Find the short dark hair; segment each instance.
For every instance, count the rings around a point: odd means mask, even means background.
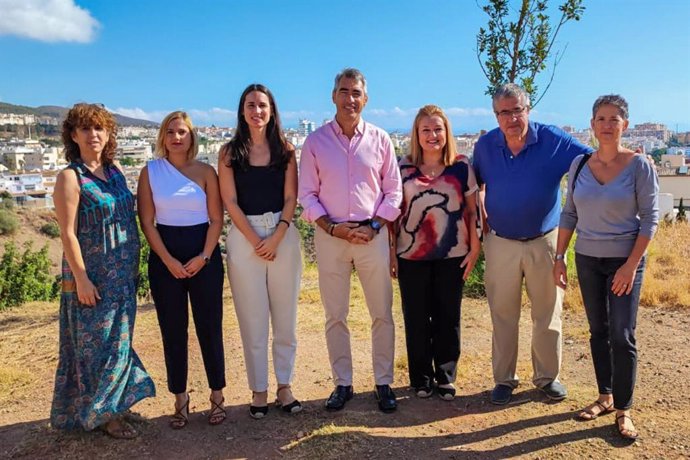
[[[611,105],[617,108],[620,116],[627,121],[629,115],[628,108],[628,104],[626,100],[621,96],[616,94],[610,94],[608,95],[603,95],[597,98],[593,105],[592,112],[592,118],[594,118],[599,108],[603,105]]]

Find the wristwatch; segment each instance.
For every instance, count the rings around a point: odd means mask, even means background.
[[[370,227],[377,233],[379,233],[382,227],[382,224],[378,221],[372,219],[370,223]]]
[[[210,257],[202,253],[201,255],[206,266],[207,265],[210,263]]]
[[[556,254],[554,258],[554,261],[558,261],[561,260],[565,261],[565,254]]]

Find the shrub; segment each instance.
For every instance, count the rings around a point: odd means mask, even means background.
[[[294,223],[299,232],[302,243],[302,245],[305,262],[314,264],[316,261],[316,256],[314,244],[314,238],[315,228],[313,224],[308,223],[302,219],[299,218],[302,212],[301,206],[298,206]]]
[[[150,252],[150,247],[141,229],[138,217],[137,218],[137,223],[139,236],[141,247],[139,261],[139,270],[137,282],[137,297],[150,301],[150,284],[148,272],[148,260]]]
[[[53,221],[43,224],[40,229],[41,233],[42,233],[52,238],[56,238],[60,236],[60,229],[57,223]]]
[[[463,296],[473,298],[483,298],[486,294],[484,282],[485,262],[484,253],[482,249],[473,270],[465,283],[463,290]]]
[[[38,251],[33,251],[31,241],[25,244],[25,250],[21,255],[13,240],[5,243],[5,252],[0,260],[0,310],[19,305],[31,301],[47,301],[57,299],[59,292],[58,279],[49,274],[50,264],[47,245]]]
[[[0,235],[11,235],[15,233],[19,226],[19,223],[14,212],[10,209],[0,209]]]

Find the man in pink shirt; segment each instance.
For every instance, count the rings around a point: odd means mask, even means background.
[[[395,395],[389,386],[393,381],[394,353],[394,327],[392,315],[392,287],[389,271],[389,242],[386,224],[398,217],[402,193],[400,175],[391,141],[386,132],[362,120],[361,113],[367,102],[366,80],[360,70],[348,68],[336,75],[332,98],[336,108],[335,119],[321,127],[307,138],[302,148],[300,161],[299,200],[304,210],[302,216],[305,220],[316,223],[315,243],[321,296],[326,316],[326,337],[330,361],[336,387],[326,402],[327,410],[340,410],[353,395],[350,337],[347,320],[349,306],[350,276],[353,265],[360,279],[372,321],[371,327],[373,363],[378,405],[383,412],[393,412],[397,406]]]

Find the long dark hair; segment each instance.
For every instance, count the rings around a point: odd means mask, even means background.
[[[270,166],[278,168],[285,169],[294,151],[285,138],[283,133],[278,110],[274,97],[268,88],[261,84],[250,84],[243,92],[240,98],[237,116],[237,127],[233,138],[226,144],[225,149],[228,154],[226,158],[226,165],[233,168],[239,167],[245,171],[249,165],[249,154],[251,147],[251,137],[248,125],[243,115],[243,109],[246,98],[251,92],[256,91],[263,93],[268,97],[271,111],[271,115],[266,128],[266,137],[268,141],[270,152]]]

